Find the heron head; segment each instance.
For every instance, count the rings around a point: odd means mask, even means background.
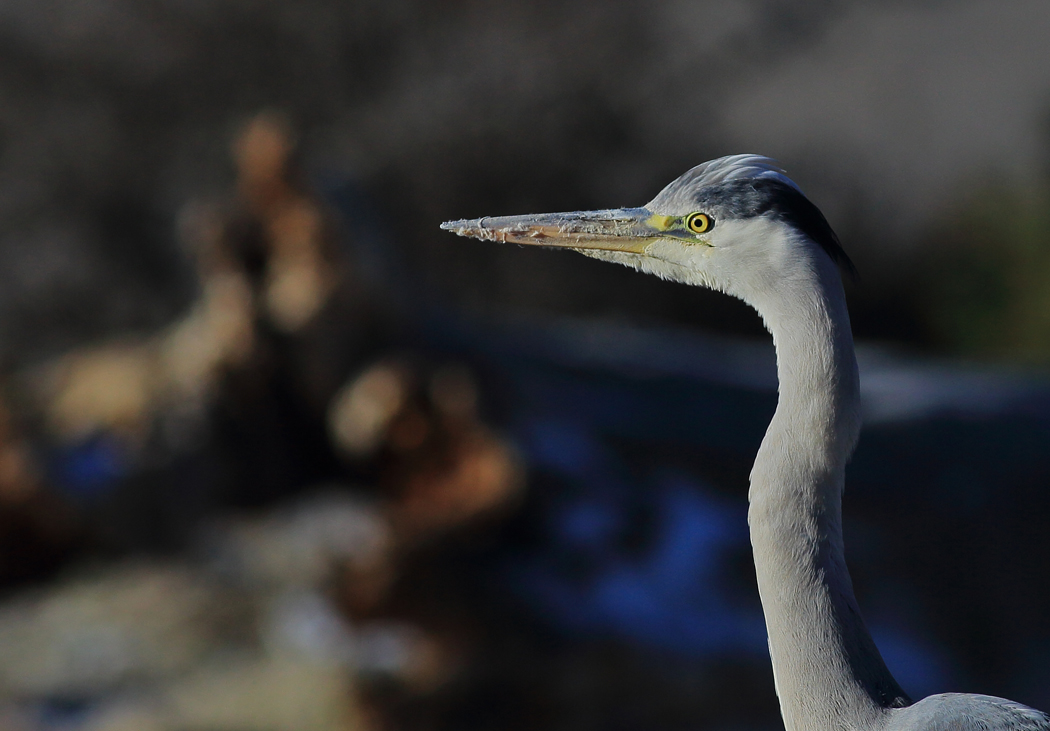
[[[571,249],[594,258],[616,262],[671,280],[713,288],[753,302],[753,293],[769,290],[780,279],[796,271],[811,269],[820,263],[841,265],[851,271],[853,267],[823,215],[772,160],[756,155],[737,155],[713,160],[694,167],[664,188],[654,199],[643,207],[459,220],[442,224],[442,229],[484,240]]]

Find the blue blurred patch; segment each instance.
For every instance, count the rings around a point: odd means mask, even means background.
[[[870,629],[877,646],[889,670],[908,694],[915,698],[921,698],[934,694],[948,691],[954,682],[941,655],[927,643],[906,631],[899,631],[874,623]]]
[[[50,476],[54,486],[63,494],[75,500],[82,501],[94,499],[110,491],[130,470],[130,457],[116,438],[109,435],[97,435],[79,443],[55,448],[49,457]]]
[[[691,476],[659,470],[640,481],[633,481],[616,453],[583,426],[566,421],[531,421],[523,431],[523,446],[533,465],[570,484],[565,495],[552,496],[548,541],[540,552],[523,558],[513,572],[517,591],[554,626],[585,635],[615,635],[658,648],[691,654],[766,654],[765,631],[759,605],[732,595],[718,578],[727,550],[748,550],[745,507],[722,501]],[[625,540],[625,532],[636,525],[638,516],[631,512],[643,507],[652,514],[651,536],[640,548]],[[588,559],[583,571],[575,560],[582,555]]]

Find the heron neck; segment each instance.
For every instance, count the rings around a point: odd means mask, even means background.
[[[859,432],[859,381],[848,314],[838,272],[830,261],[780,281],[755,304],[764,318],[776,345],[779,382],[779,403],[758,454],[751,476],[749,522],[758,582],[782,713],[787,731],[881,727],[889,709],[909,702],[885,665],[861,617],[844,558],[841,524],[841,502],[845,467]]]

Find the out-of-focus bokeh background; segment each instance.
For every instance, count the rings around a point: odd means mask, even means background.
[[[740,303],[574,255],[455,239],[436,227],[449,218],[642,204],[689,166],[728,153],[755,152],[777,157],[827,215],[862,274],[847,287],[860,349],[866,428],[848,475],[845,539],[859,599],[888,664],[913,697],[945,690],[986,691],[1050,709],[1050,86],[1050,5],[1040,0],[811,0],[495,2],[396,0],[7,0],[0,5],[0,721],[2,731],[479,731],[490,729],[777,729],[779,720],[745,526],[747,471],[776,401],[772,347],[756,315]]]

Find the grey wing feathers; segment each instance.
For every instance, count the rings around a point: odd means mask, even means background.
[[[911,706],[893,711],[885,731],[1050,731],[1050,716],[1042,712],[1012,701],[990,696],[956,693],[948,693],[928,697]]]

